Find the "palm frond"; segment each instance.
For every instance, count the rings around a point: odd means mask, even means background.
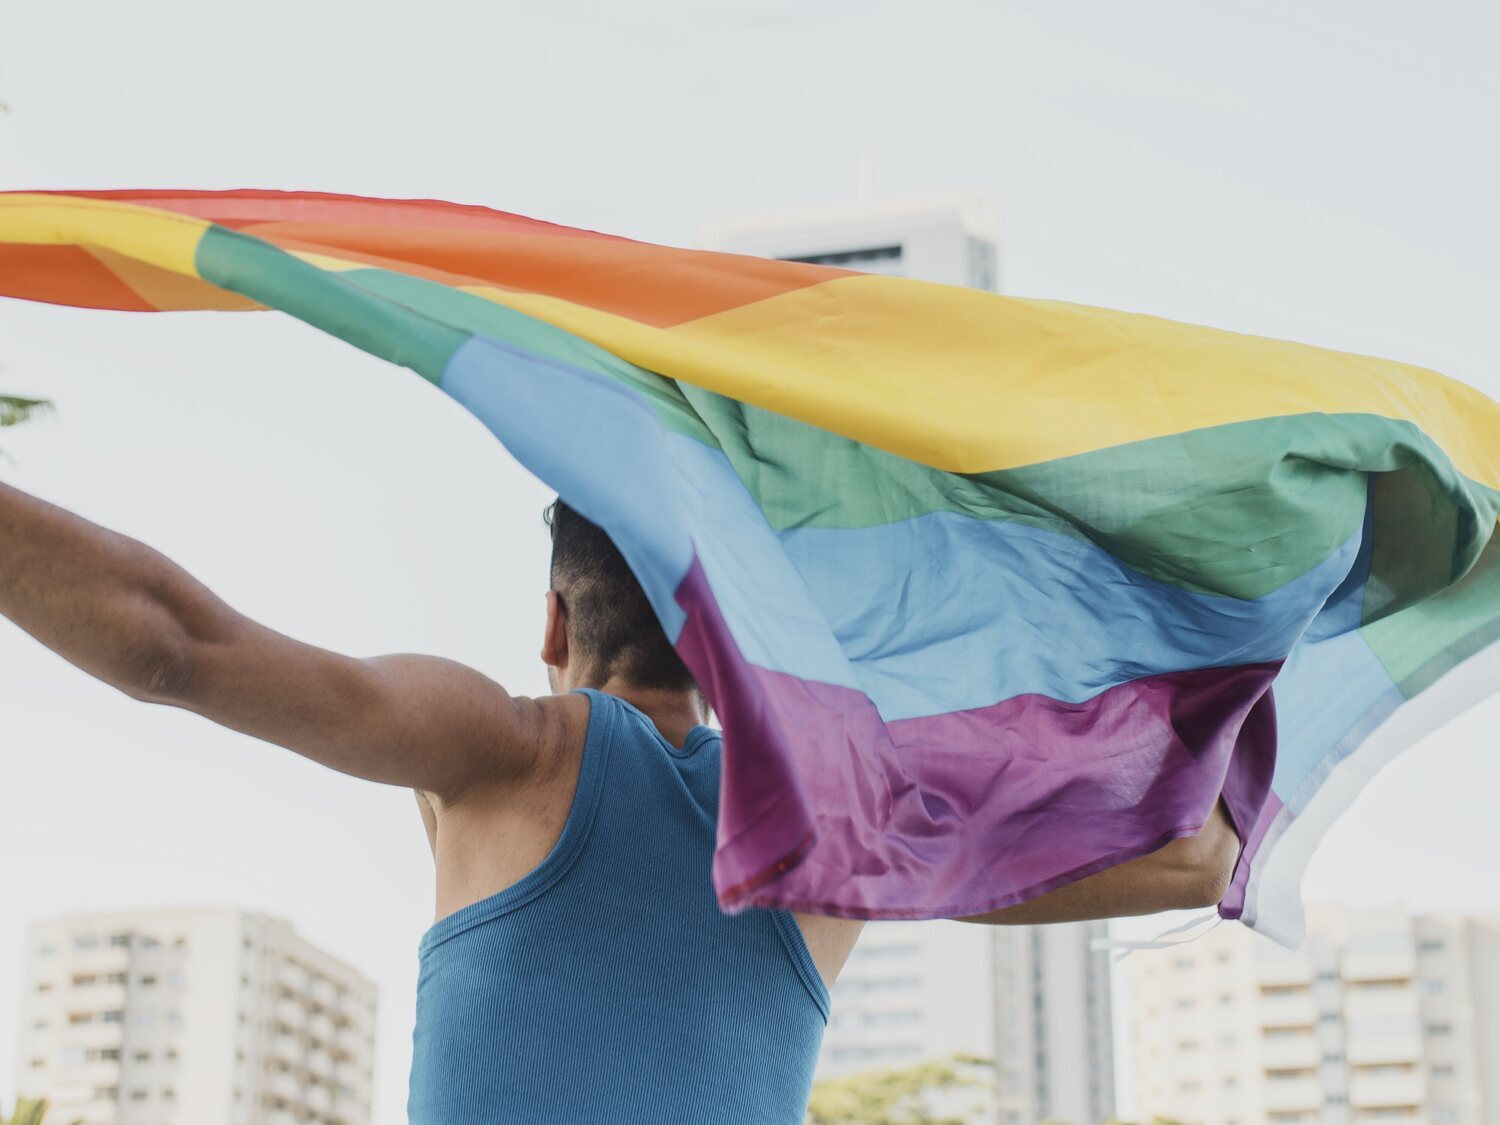
[[[51,404],[46,401],[10,395],[0,395],[0,427],[16,425],[39,413],[51,409]]]

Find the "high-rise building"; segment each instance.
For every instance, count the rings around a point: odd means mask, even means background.
[[[1238,926],[1222,926],[1195,942],[1167,950],[1137,953],[1129,960],[1138,1115],[1144,1120],[1158,1115],[1194,1125],[1352,1125],[1365,1122],[1407,1121],[1436,1125],[1491,1125],[1500,1120],[1500,920],[1436,914],[1413,916],[1400,909],[1318,909],[1310,913],[1309,939],[1299,951],[1289,952]]]
[[[1008,1125],[1035,1125],[1043,1120],[1095,1125],[1115,1110],[1110,964],[1107,955],[1092,949],[1093,940],[1108,934],[1103,922],[1034,927],[992,927],[950,922],[885,922],[869,924],[834,988],[832,1010],[816,1076],[822,1079],[964,1054],[994,1061],[995,1085],[982,1100],[981,1120]]]
[[[698,243],[708,249],[833,266],[864,272],[907,277],[993,291],[998,287],[998,234],[993,205],[980,196],[958,195],[906,200],[884,200],[725,219],[708,224],[699,232]]]
[[[833,1007],[817,1074],[821,1079],[959,1054],[994,1059],[996,1083],[983,1119],[1009,1125],[1032,1125],[1045,1119],[1091,1125],[1114,1113],[1111,983],[1108,956],[1091,950],[1091,941],[1106,934],[1102,923],[1028,928],[979,926],[948,922],[888,922],[868,925],[833,993]],[[701,230],[698,242],[707,248],[993,290],[998,284],[998,235],[992,206],[976,196],[955,196],[917,200],[883,201],[723,220]]]
[[[228,909],[144,911],[74,916],[33,924],[27,948],[17,1086],[21,1097],[48,1099],[57,1120],[102,1125],[364,1125],[371,1117],[375,985],[348,966],[299,937],[285,921]]]

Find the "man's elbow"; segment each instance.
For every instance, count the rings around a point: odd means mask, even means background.
[[[1171,883],[1175,909],[1193,909],[1217,906],[1228,893],[1239,859],[1241,847],[1238,836],[1221,804],[1199,834],[1172,842],[1156,854],[1164,861],[1166,876]]]
[[[168,632],[153,638],[138,650],[126,656],[115,686],[132,698],[143,702],[179,706],[188,705],[194,678],[194,646],[188,637]]]

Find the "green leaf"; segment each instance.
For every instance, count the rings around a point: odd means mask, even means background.
[[[0,427],[16,425],[50,408],[48,401],[9,395],[0,395]]]

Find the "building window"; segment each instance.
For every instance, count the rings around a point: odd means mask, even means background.
[[[123,1010],[112,1010],[101,1013],[100,1018],[103,1022],[110,1023],[115,1023],[123,1021],[124,1014]]]
[[[137,1050],[133,1056],[133,1061],[142,1063],[149,1062],[152,1056],[150,1050]]]
[[[1426,1031],[1427,1035],[1433,1037],[1445,1037],[1451,1034],[1451,1025],[1444,1023],[1427,1024]]]
[[[140,987],[152,987],[156,985],[157,981],[157,977],[153,975],[148,974],[140,977],[137,982]]]
[[[1427,939],[1419,943],[1419,952],[1426,954],[1434,954],[1442,952],[1446,947],[1445,942],[1441,939]]]
[[[875,263],[900,261],[903,248],[899,245],[892,245],[789,258],[783,260],[808,264],[845,267],[855,269],[867,269]]]
[[[1446,981],[1439,979],[1431,979],[1423,982],[1423,990],[1426,995],[1433,996],[1439,996],[1444,994],[1446,990]]]
[[[109,944],[112,947],[128,947],[130,944],[130,935],[127,933],[118,933],[110,935]]]
[[[133,1089],[130,1094],[130,1100],[137,1102],[143,1102],[147,1100],[148,1096],[148,1091],[144,1089]]]
[[[77,951],[86,951],[96,949],[99,944],[98,936],[93,934],[82,934],[74,936],[73,943],[73,948]]]

